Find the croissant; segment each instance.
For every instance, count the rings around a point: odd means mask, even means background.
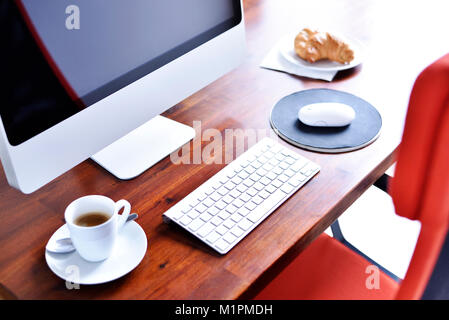
[[[351,62],[354,58],[354,52],[347,44],[333,35],[327,32],[320,32],[311,30],[305,27],[296,37],[294,43],[295,52],[298,56],[307,61],[313,63],[319,60],[328,59],[343,64]]]

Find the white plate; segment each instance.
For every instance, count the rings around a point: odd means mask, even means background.
[[[284,59],[288,61],[293,64],[313,70],[324,71],[338,71],[352,68],[358,65],[362,62],[363,53],[364,49],[363,45],[358,41],[354,39],[343,36],[339,34],[334,34],[349,45],[354,52],[354,59],[350,63],[346,64],[341,64],[337,62],[328,60],[320,60],[314,63],[310,63],[304,60],[297,55],[294,49],[294,41],[296,36],[299,32],[295,33],[291,33],[287,35],[281,40],[279,48],[280,52]]]
[[[105,260],[100,262],[89,262],[80,257],[76,251],[64,254],[45,252],[46,261],[49,267],[56,275],[64,280],[79,284],[87,285],[105,283],[121,277],[133,270],[142,260],[145,255],[147,248],[147,238],[142,228],[134,220],[126,223],[120,231],[118,236],[111,256]],[[69,237],[68,227],[64,224],[51,236],[50,241],[62,238]]]

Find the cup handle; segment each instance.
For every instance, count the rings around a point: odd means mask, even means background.
[[[127,220],[131,210],[131,206],[129,202],[126,200],[122,200],[124,199],[117,201],[115,204],[115,210],[114,214],[118,214],[118,213],[123,207],[123,213],[120,215],[118,215],[118,228],[116,229],[120,230],[122,226],[126,223]]]

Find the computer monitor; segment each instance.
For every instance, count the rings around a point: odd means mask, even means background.
[[[26,193],[31,193],[81,162],[91,157],[120,179],[129,179],[138,175],[194,137],[193,128],[160,116],[161,113],[228,72],[240,63],[244,55],[245,39],[241,0],[39,0],[17,0],[0,2],[1,54],[3,83],[7,83],[0,109],[0,156],[9,184]]]

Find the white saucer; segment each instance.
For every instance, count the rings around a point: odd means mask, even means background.
[[[80,284],[87,285],[104,283],[114,280],[123,276],[131,271],[139,265],[145,255],[147,248],[147,238],[145,233],[141,227],[135,221],[130,221],[125,224],[119,233],[111,256],[105,260],[100,262],[89,262],[80,257],[76,251],[69,253],[62,254],[45,252],[46,261],[50,269],[59,277],[65,280]],[[69,232],[67,227],[64,223],[52,236],[49,241],[62,238],[69,237]]]
[[[279,50],[283,58],[293,64],[306,68],[313,70],[324,71],[338,71],[353,68],[358,65],[362,62],[364,47],[360,42],[354,39],[343,36],[339,34],[333,33],[334,34],[349,45],[354,52],[354,59],[350,63],[346,64],[341,64],[337,62],[328,60],[320,60],[314,63],[310,63],[304,60],[297,55],[294,49],[294,40],[298,32],[287,34],[280,42]]]

